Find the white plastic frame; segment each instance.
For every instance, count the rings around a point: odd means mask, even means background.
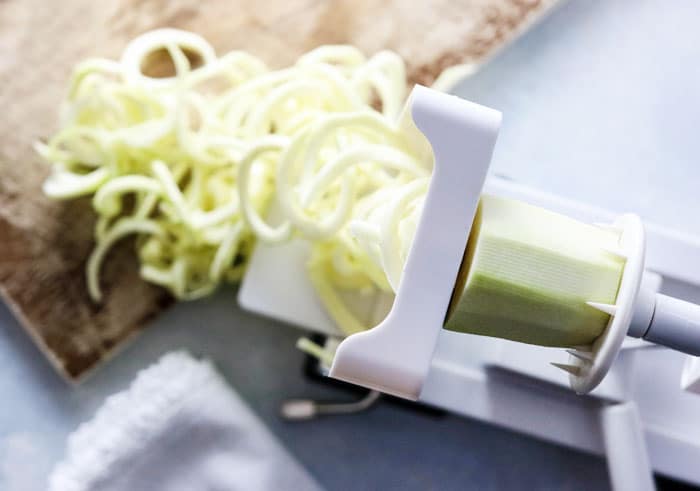
[[[432,355],[443,324],[494,148],[501,120],[500,112],[421,86],[415,86],[402,115],[405,127],[413,131],[415,138],[433,147],[434,169],[421,217],[393,306],[386,319],[373,329],[350,336],[339,345],[329,376],[405,398],[417,400],[431,364]]]

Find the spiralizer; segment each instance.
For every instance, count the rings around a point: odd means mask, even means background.
[[[497,111],[417,85],[406,103],[401,122],[403,129],[411,133],[416,149],[434,160],[433,174],[421,216],[393,305],[384,320],[372,329],[349,336],[339,344],[330,372],[332,377],[409,399],[418,400],[441,329],[497,337],[525,343],[568,349],[570,362],[554,365],[568,373],[571,388],[579,394],[589,393],[602,381],[612,364],[626,336],[636,337],[694,355],[700,355],[700,307],[641,287],[645,261],[645,231],[638,215],[624,214],[611,223],[588,224],[515,200],[481,194],[502,118]]]

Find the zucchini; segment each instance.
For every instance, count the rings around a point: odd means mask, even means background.
[[[496,337],[542,346],[565,347],[590,345],[603,331],[609,320],[608,315],[586,304],[590,302],[614,304],[625,263],[624,258],[614,252],[618,247],[619,233],[581,222],[535,206],[511,199],[484,195],[480,201],[444,325],[448,330]]]

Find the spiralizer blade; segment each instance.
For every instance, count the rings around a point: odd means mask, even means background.
[[[392,309],[383,322],[370,330],[349,336],[338,346],[329,376],[409,399],[417,399],[428,371],[438,335],[443,324],[492,155],[501,120],[500,112],[417,85],[411,93],[404,109],[401,121],[404,130],[412,133],[415,144],[423,151],[433,153],[434,170],[422,213]]]

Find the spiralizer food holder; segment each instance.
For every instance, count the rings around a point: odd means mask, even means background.
[[[384,320],[373,329],[349,336],[338,346],[329,376],[409,399],[417,400],[431,364],[432,355],[449,306],[490,162],[500,123],[500,114],[494,110],[417,85],[407,103],[402,116],[402,128],[412,134],[412,140],[426,151],[432,150],[434,165],[433,175],[422,213],[393,306]],[[627,334],[693,354],[700,354],[700,307],[645,290],[640,291],[644,271],[645,241],[641,220],[635,215],[628,214],[620,217],[611,224],[596,224],[620,233],[618,246],[606,252],[625,261],[615,304],[587,302],[589,307],[601,311],[610,316],[607,326],[591,345],[570,349],[570,364],[554,364],[569,373],[570,386],[578,393],[588,393],[600,383],[610,368]]]

